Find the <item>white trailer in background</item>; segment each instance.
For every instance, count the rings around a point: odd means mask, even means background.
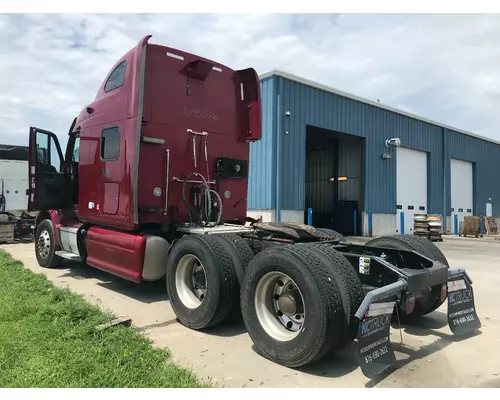
[[[0,242],[9,242],[17,238],[23,238],[28,236],[32,230],[34,221],[33,216],[26,212],[28,207],[28,191],[29,187],[28,162],[28,148],[24,146],[8,145],[0,144]]]
[[[0,159],[0,192],[4,197],[5,204],[2,208],[6,211],[13,210],[27,210],[28,200],[28,162],[20,160],[10,160]]]
[[[29,187],[28,162],[28,147],[25,146],[0,144],[0,211],[8,211],[13,210],[26,211],[28,206],[28,191]]]

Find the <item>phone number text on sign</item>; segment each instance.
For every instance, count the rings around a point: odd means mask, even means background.
[[[452,318],[453,325],[457,325],[462,324],[467,322],[471,322],[475,320],[474,316],[472,313],[474,312],[474,308],[468,308],[470,309],[463,310],[450,314],[450,315],[453,319]],[[460,315],[464,315],[460,317],[459,317]],[[458,318],[454,318],[454,317],[458,317]]]
[[[383,355],[388,353],[388,349],[387,346],[384,346],[374,351],[370,354],[365,356],[365,361],[367,364],[372,362],[374,361]]]
[[[462,324],[467,322],[471,322],[474,321],[474,317],[471,315],[467,315],[466,317],[462,317],[458,319],[454,319],[453,322],[454,325],[457,325]]]

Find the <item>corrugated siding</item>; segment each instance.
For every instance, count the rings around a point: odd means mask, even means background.
[[[500,146],[492,143],[370,105],[274,76],[261,81],[263,103],[263,141],[251,145],[248,208],[275,208],[276,190],[280,189],[281,209],[300,210],[305,209],[306,161],[306,125],[318,127],[365,138],[362,155],[361,181],[359,187],[362,210],[378,213],[396,213],[396,159],[394,149],[390,149],[393,158],[385,160],[381,156],[387,149],[384,144],[386,139],[400,137],[403,146],[428,152],[428,212],[442,214],[446,208],[447,214],[451,212],[450,191],[450,156],[475,162],[474,214],[484,213],[487,198],[493,198],[493,215],[500,215],[500,185],[496,176],[500,168]],[[280,136],[280,179],[279,188],[276,184],[276,150],[278,133]],[[356,196],[356,189],[346,187],[345,193],[339,192],[339,198]],[[355,171],[343,172],[340,168],[339,175],[355,175]],[[344,161],[340,160],[341,169],[349,155],[343,152]],[[288,118],[283,115],[286,111],[292,112]]]
[[[473,172],[474,176],[474,215],[485,214],[486,210],[485,204],[490,197],[492,200],[493,216],[500,216],[500,181],[498,178],[498,172],[500,169],[500,146],[492,143],[457,132],[445,129],[446,157],[446,172],[447,188],[451,181],[450,158],[455,158],[473,162],[474,166]],[[449,194],[446,200],[447,213],[451,214],[451,199]]]
[[[247,204],[247,208],[254,209],[269,209],[274,207],[275,198],[272,194],[275,193],[275,179],[274,179],[276,167],[274,160],[274,137],[273,133],[276,114],[274,78],[269,78],[261,81],[262,109],[262,140],[250,144],[250,161]]]
[[[441,159],[439,155],[442,151],[442,128],[435,126],[362,103],[278,77],[280,81],[280,99],[282,111],[291,111],[291,116],[284,120],[285,129],[290,133],[282,135],[282,181],[288,183],[281,185],[283,202],[282,209],[304,209],[305,153],[306,126],[310,125],[366,138],[365,144],[366,148],[363,166],[364,194],[363,210],[379,213],[395,213],[396,205],[396,163],[395,158],[384,160],[381,156],[386,149],[384,145],[386,138],[399,137],[404,145],[424,151],[432,152],[430,159],[430,169],[439,169]],[[439,193],[439,189],[443,187],[443,175],[430,174],[429,193]],[[444,206],[438,195],[429,199],[429,212],[439,212]]]

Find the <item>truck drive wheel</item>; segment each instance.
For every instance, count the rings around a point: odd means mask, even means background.
[[[227,253],[231,258],[232,264],[238,281],[237,286],[238,294],[235,298],[235,302],[232,313],[227,317],[230,322],[241,322],[241,315],[239,293],[240,286],[243,281],[244,274],[248,264],[254,256],[253,252],[246,241],[241,237],[235,234],[216,234],[211,236],[213,238],[218,240],[224,247]]]
[[[53,224],[50,219],[44,219],[38,226],[36,230],[34,243],[35,245],[35,253],[38,264],[42,267],[49,268],[53,268],[58,266],[63,263],[63,259],[55,254],[56,249],[55,236]]]
[[[323,236],[329,238],[333,239],[337,239],[342,243],[343,243],[347,242],[343,235],[331,229],[325,228],[315,228],[315,230]]]
[[[254,255],[252,250],[245,239],[235,234],[218,234],[212,236],[220,241],[232,259],[233,264],[238,281],[241,285],[247,267]]]
[[[444,255],[436,245],[426,238],[415,235],[399,235],[375,238],[366,243],[367,246],[382,247],[405,250],[413,250],[431,259],[431,260],[440,262],[449,267],[449,263]],[[408,315],[400,313],[404,320],[409,320],[421,317],[434,311],[442,305],[444,301],[440,301],[440,284],[423,292],[423,297],[416,299],[414,311]]]
[[[328,244],[318,244],[314,243],[310,245],[321,254],[332,267],[336,268],[339,280],[339,289],[344,307],[345,323],[348,328],[341,332],[341,337],[335,349],[339,349],[346,346],[356,338],[358,331],[359,320],[354,316],[360,306],[365,296],[362,284],[358,274],[351,264],[343,255]]]
[[[260,354],[276,363],[289,367],[298,367],[312,362],[321,358],[337,345],[341,338],[342,331],[346,329],[345,318],[339,286],[341,283],[335,270],[308,245],[283,245],[260,253],[249,263],[241,289],[241,305],[243,320],[250,336]]]
[[[174,246],[167,262],[166,277],[167,291],[171,305],[180,322],[189,328],[198,330],[214,326],[225,320],[230,314],[237,303],[238,285],[231,258],[222,244],[216,239],[209,236],[203,237],[199,235],[187,235],[180,239]]]

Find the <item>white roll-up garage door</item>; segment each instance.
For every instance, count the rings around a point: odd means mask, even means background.
[[[414,214],[427,214],[427,153],[409,148],[399,147],[397,151],[397,232],[401,234],[413,234],[413,226]]]
[[[451,182],[451,215],[452,233],[459,233],[459,223],[464,221],[464,216],[473,216],[473,166],[472,162],[452,158],[450,162]]]

